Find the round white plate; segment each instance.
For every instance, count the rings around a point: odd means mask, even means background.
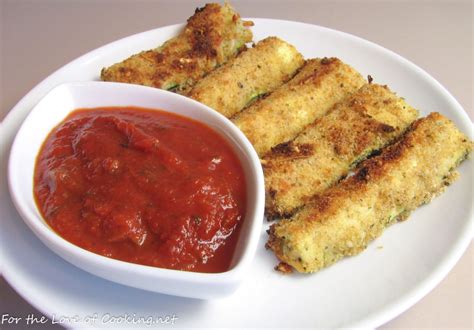
[[[91,275],[62,260],[39,241],[23,222],[12,205],[5,180],[0,181],[1,228],[0,232],[2,271],[5,278],[25,299],[42,312],[67,326],[130,326],[166,323],[166,315],[179,327],[306,327],[376,327],[398,315],[424,296],[447,274],[465,250],[472,237],[472,199],[473,161],[467,161],[460,167],[461,177],[441,196],[412,214],[408,221],[392,226],[363,253],[355,257],[348,258],[316,274],[284,276],[273,270],[277,259],[263,247],[268,236],[262,231],[259,247],[250,272],[242,285],[234,295],[221,300],[203,301],[156,294],[119,285]],[[348,34],[308,24],[268,19],[252,19],[255,23],[253,30],[256,41],[273,34],[293,44],[307,57],[336,56],[366,75],[370,74],[376,83],[386,84],[425,115],[433,111],[438,111],[450,118],[473,140],[472,124],[460,105],[439,83],[418,67],[394,53],[372,43]],[[0,143],[1,160],[0,167],[2,177],[6,179],[6,166],[13,137],[24,118],[39,99],[55,86],[64,82],[99,80],[100,69],[141,50],[153,48],[177,33],[182,25],[174,25],[138,34],[107,45],[91,52],[70,63],[54,73],[38,85],[19,102],[3,122]]]

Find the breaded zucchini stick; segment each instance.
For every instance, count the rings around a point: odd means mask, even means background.
[[[266,218],[289,217],[311,196],[320,193],[347,175],[352,168],[371,154],[387,145],[403,133],[418,116],[418,112],[388,89],[388,87],[375,84],[366,84],[354,94],[335,105],[328,114],[318,119],[303,130],[294,140],[276,146],[262,160],[265,174],[266,196]]]
[[[235,116],[232,120],[243,132],[253,145],[259,155],[262,156],[276,145],[293,139],[307,125],[326,113],[333,105],[359,89],[365,82],[362,76],[356,71],[336,58],[309,59],[298,74],[291,80],[276,90],[267,97],[259,100],[246,109]]]
[[[284,271],[289,269],[288,265],[300,272],[314,272],[335,262],[345,256],[355,255],[364,250],[369,242],[381,235],[385,227],[397,221],[404,219],[419,206],[429,202],[457,178],[458,174],[455,169],[469,154],[472,149],[472,142],[449,120],[437,113],[432,113],[427,117],[416,121],[405,136],[395,144],[386,148],[380,155],[363,162],[354,174],[317,197],[291,218],[283,220],[273,225],[269,231],[270,236],[267,245],[282,262],[277,268]]]
[[[169,40],[160,47],[134,55],[124,61],[102,69],[101,74],[101,79],[107,81],[122,82],[150,86],[180,92],[184,92],[203,76],[237,55],[241,49],[245,48],[245,43],[252,41],[252,33],[248,27],[254,23],[241,20],[239,15],[229,4],[221,5],[213,3],[196,10],[195,14],[187,20],[187,24],[183,32],[176,37]]]
[[[188,96],[209,106],[226,116],[230,117],[241,110],[258,97],[273,90],[291,78],[304,63],[303,56],[290,44],[276,37],[269,37],[255,44],[256,46],[241,53],[241,54],[196,83]]]

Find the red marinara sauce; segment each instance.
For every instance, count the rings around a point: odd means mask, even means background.
[[[227,141],[216,132],[202,123],[169,112],[131,107],[106,107],[108,108],[79,109],[73,112],[49,134],[37,158],[34,177],[34,194],[40,211],[51,227],[63,238],[85,249],[104,256],[134,263],[174,269],[202,272],[221,272],[229,269],[245,210],[246,189],[243,169],[238,158]]]

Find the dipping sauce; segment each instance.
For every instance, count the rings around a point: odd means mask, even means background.
[[[80,109],[73,112],[49,134],[37,157],[34,179],[34,193],[37,204],[43,216],[52,228],[61,236],[72,243],[97,254],[129,262],[166,268],[202,272],[222,272],[229,269],[245,210],[246,189],[243,169],[238,158],[227,141],[216,132],[202,123],[169,112],[131,107]]]

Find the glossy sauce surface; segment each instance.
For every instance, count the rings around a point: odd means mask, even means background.
[[[109,108],[77,109],[50,133],[37,158],[34,181],[34,192],[38,207],[49,224],[63,238],[83,248],[101,255],[129,262],[160,267],[201,272],[221,272],[229,269],[245,210],[245,180],[243,170],[238,158],[227,141],[212,129],[193,120],[168,112],[130,107],[124,108]]]

